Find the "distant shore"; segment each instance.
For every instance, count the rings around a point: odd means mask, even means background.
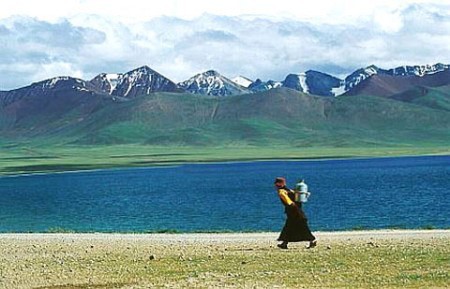
[[[415,147],[281,147],[253,147],[247,146],[239,147],[158,147],[142,145],[111,145],[109,146],[82,146],[26,147],[1,148],[0,153],[0,176],[13,176],[70,172],[88,171],[166,166],[174,166],[186,164],[200,164],[267,161],[295,161],[367,158],[403,157],[446,156],[450,155],[449,146]]]
[[[369,231],[317,232],[318,247],[306,250],[306,243],[290,243],[288,251],[276,248],[278,233],[126,234],[107,234],[103,233],[83,234],[62,233],[28,234],[0,234],[0,288],[38,288],[42,289],[73,288],[194,288],[254,288],[280,287],[285,288],[334,288],[338,287],[367,288],[444,288],[450,284],[450,230],[375,230]]]
[[[373,159],[394,158],[434,157],[445,156],[450,156],[449,152],[444,152],[442,153],[421,154],[401,155],[372,155],[338,156],[315,156],[311,157],[307,156],[303,157],[279,157],[253,158],[230,159],[212,160],[200,160],[196,161],[194,160],[178,161],[150,162],[145,165],[132,165],[105,167],[96,167],[84,169],[82,167],[70,166],[70,168],[61,165],[59,170],[33,171],[23,172],[2,173],[0,170],[0,177],[15,177],[26,176],[73,173],[81,173],[103,171],[112,171],[128,169],[142,169],[160,167],[166,167],[186,165],[217,164],[247,163],[258,162],[301,161],[322,161],[345,160],[356,160]]]

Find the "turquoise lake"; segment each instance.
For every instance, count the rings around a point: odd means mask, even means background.
[[[273,187],[273,179],[277,176],[285,176],[292,187],[299,177],[305,178],[312,195],[304,207],[309,219],[311,229],[325,231],[359,229],[398,228],[450,228],[450,156],[428,156],[424,157],[413,157],[304,161],[271,161],[209,164],[190,164],[171,167],[124,169],[8,177],[0,177],[0,232],[40,232],[64,230],[82,232],[145,232],[168,231],[190,232],[207,231],[280,231],[284,222],[283,208]]]

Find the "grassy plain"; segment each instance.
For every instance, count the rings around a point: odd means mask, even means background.
[[[226,161],[243,161],[288,159],[292,160],[302,159],[339,158],[364,157],[380,157],[414,155],[443,154],[450,154],[450,146],[431,146],[411,147],[407,146],[389,147],[316,147],[312,148],[276,146],[272,147],[242,146],[242,145],[218,147],[172,146],[155,146],[131,144],[121,145],[72,146],[66,145],[59,146],[55,145],[23,145],[18,146],[5,144],[0,146],[0,175],[53,172],[128,167],[135,167],[169,165],[175,165],[185,163],[219,162]]]

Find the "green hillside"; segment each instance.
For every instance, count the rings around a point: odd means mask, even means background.
[[[91,96],[70,101],[60,103],[63,108],[43,106],[40,113],[29,109],[24,101],[21,107],[34,112],[27,114],[20,110],[12,112],[3,108],[0,124],[1,173],[36,171],[51,171],[107,167],[149,165],[198,161],[243,160],[258,159],[327,157],[374,156],[437,153],[449,153],[450,133],[450,112],[447,108],[448,90],[444,88],[429,89],[427,93],[406,101],[382,97],[366,96],[342,96],[334,100],[305,94],[289,89],[274,89],[261,93],[223,98],[208,98],[191,94],[171,93],[158,93],[137,97],[127,101],[115,102],[102,96]]]
[[[272,143],[283,143],[286,137],[298,137],[298,129],[307,130],[312,128],[325,121],[324,109],[329,103],[320,98],[303,95],[291,90],[269,91],[263,94],[237,96],[224,99],[212,98],[206,98],[188,94],[174,94],[160,93],[142,97],[132,101],[109,106],[93,115],[85,129],[80,135],[84,135],[79,142],[88,144],[103,143],[130,143],[186,145],[219,145],[237,143],[257,145],[262,145]]]
[[[344,96],[332,101],[327,98],[306,95],[290,89],[276,89],[261,93],[223,98],[207,98],[191,94],[167,93],[156,93],[121,102],[113,102],[109,100],[94,98],[65,110],[64,114],[59,113],[53,114],[48,110],[18,118],[13,126],[6,129],[11,139],[32,140],[36,142],[49,142],[85,145],[106,144],[127,144],[209,146],[238,144],[262,146],[287,144],[294,147],[411,144],[445,144],[449,140],[450,114],[445,108],[448,95],[434,90],[427,94],[408,102],[380,97],[366,96]],[[438,104],[432,107],[431,100]]]
[[[437,109],[433,109],[425,105],[420,105],[381,97],[365,96],[349,96],[336,99],[329,113],[329,120],[337,124],[340,128],[345,127],[349,128],[348,134],[351,141],[349,145],[354,141],[361,141],[364,139],[375,144],[408,145],[429,145],[433,144],[448,145],[450,138],[450,115],[448,111]],[[344,131],[334,131],[334,135],[342,135]]]
[[[255,146],[278,145],[287,145],[296,147],[325,146],[339,146],[441,144],[449,143],[450,112],[439,109],[433,109],[426,105],[421,105],[377,97],[363,96],[341,97],[332,102],[327,99],[303,94],[287,89],[282,89],[259,94],[232,97],[224,99],[211,98],[207,99],[193,95],[167,94],[156,94],[139,98],[133,101],[107,106],[92,116],[84,126],[71,135],[83,136],[75,142],[82,144],[98,144],[137,143],[155,145],[183,145],[206,146],[224,145],[236,143]]]

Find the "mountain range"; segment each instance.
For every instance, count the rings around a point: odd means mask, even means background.
[[[176,84],[176,83],[147,66],[143,66],[125,73],[101,73],[89,81],[79,79],[75,80],[68,76],[54,78],[35,83],[29,86],[9,91],[0,91],[1,95],[13,94],[29,89],[33,89],[39,86],[50,88],[57,82],[64,81],[77,82],[76,87],[99,93],[103,93],[118,97],[132,98],[137,95],[147,94],[160,91],[171,92],[188,92],[196,94],[215,96],[228,96],[260,92],[280,87],[285,87],[309,94],[323,96],[339,96],[345,94],[360,94],[362,87],[369,87],[373,90],[372,85],[365,84],[360,86],[364,80],[383,78],[387,83],[383,86],[391,86],[393,82],[394,89],[384,92],[370,91],[372,95],[388,94],[392,91],[399,92],[403,90],[408,90],[407,84],[416,85],[441,86],[449,83],[448,76],[450,65],[438,64],[431,65],[403,66],[391,69],[381,69],[374,65],[359,69],[342,79],[319,71],[309,70],[303,73],[290,73],[281,81],[270,80],[266,81],[259,79],[253,81],[246,77],[240,76],[230,79],[213,70],[197,74],[189,79]]]
[[[356,71],[342,79],[321,72],[310,70],[304,73],[288,74],[283,81],[251,80],[242,76],[230,79],[212,70],[198,74],[183,82],[176,83],[147,66],[140,67],[129,72],[117,74],[102,73],[88,81],[66,76],[53,78],[9,91],[0,91],[0,143],[13,140],[51,141],[76,144],[125,143],[211,145],[242,143],[256,145],[288,143],[294,146],[344,146],[413,145],[419,143],[423,145],[448,144],[450,137],[450,65],[437,64],[420,66],[405,66],[392,69],[381,69],[373,65]]]
[[[343,79],[319,71],[309,70],[303,73],[294,73],[288,74],[283,81],[265,80],[258,79],[253,81],[246,77],[240,76],[230,79],[213,70],[200,73],[182,82],[176,83],[147,66],[143,66],[126,73],[101,73],[89,81],[74,78],[66,76],[54,78],[35,83],[29,86],[9,91],[0,91],[1,97],[11,99],[15,95],[27,94],[30,89],[34,94],[36,87],[42,87],[43,91],[65,85],[78,90],[82,89],[90,92],[107,94],[118,99],[128,98],[156,92],[188,92],[194,94],[213,96],[223,96],[238,95],[261,92],[280,87],[290,88],[308,94],[329,97],[336,97],[344,94],[351,95],[366,93],[373,95],[385,96],[406,91],[415,86],[420,85],[435,87],[450,84],[450,80],[448,76],[450,72],[450,65],[438,64],[432,65],[403,66],[386,70],[373,65],[355,71]]]

